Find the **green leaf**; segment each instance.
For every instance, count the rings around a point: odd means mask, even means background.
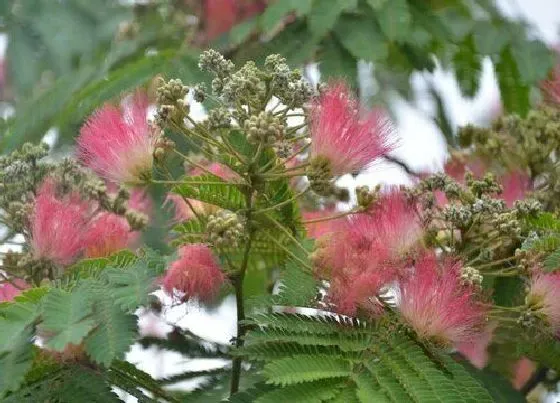
[[[23,381],[26,374],[32,366],[32,333],[30,329],[26,329],[17,335],[16,339],[12,341],[9,351],[0,352],[0,398],[4,396],[7,392],[12,391],[17,389]],[[3,325],[0,321],[0,330]]]
[[[171,190],[175,193],[188,198],[197,200],[212,204],[228,210],[236,211],[245,208],[245,196],[239,189],[240,184],[228,183],[213,175],[202,175],[198,176],[185,176],[181,180],[186,182],[176,186]]]
[[[261,15],[261,25],[266,33],[269,33],[275,29],[282,21],[285,16],[291,12],[295,12],[299,15],[305,15],[311,10],[312,0],[282,0],[280,1],[276,1],[266,8],[265,12]]]
[[[503,306],[516,306],[522,304],[525,296],[524,290],[525,286],[524,281],[519,277],[500,277],[495,280],[492,288],[493,290],[493,299],[496,305]]]
[[[459,47],[459,51],[453,56],[453,62],[457,79],[463,92],[469,97],[473,97],[476,93],[479,87],[481,71],[482,68],[480,56],[477,52],[475,47],[474,36],[468,35]]]
[[[38,142],[50,127],[57,126],[65,133],[64,129],[77,123],[104,102],[121,95],[123,91],[131,90],[145,83],[159,73],[172,77],[180,77],[184,80],[198,80],[201,76],[197,67],[196,57],[189,53],[181,53],[176,49],[159,51],[155,54],[146,55],[144,51],[112,70],[113,64],[100,66],[96,65],[86,65],[76,72],[65,74],[46,90],[18,105],[15,119],[11,127],[11,135],[3,140],[3,146],[8,150],[14,150],[26,142]],[[72,137],[75,132],[70,130]]]
[[[79,345],[84,337],[91,331],[95,324],[91,317],[92,311],[90,301],[80,292],[69,293],[60,289],[52,289],[45,298],[43,304],[43,308],[41,329],[48,335],[47,340],[47,346],[56,351],[63,351],[65,347],[69,344]]]
[[[383,8],[385,5],[390,0],[367,0],[367,3],[370,5],[373,10],[377,11]]]
[[[111,390],[111,385],[107,383],[103,372],[99,372],[84,368],[79,367],[75,367],[57,388],[53,388],[53,398],[62,400],[64,402],[77,402],[108,403],[121,401]]]
[[[467,370],[473,377],[481,382],[488,390],[496,403],[522,403],[526,401],[524,396],[518,391],[513,388],[511,382],[496,372],[489,369],[479,370],[464,362],[463,364]]]
[[[269,383],[281,385],[286,385],[324,379],[329,379],[347,377],[351,375],[352,368],[349,362],[343,359],[329,357],[310,355],[301,355],[296,358],[284,358],[265,365],[263,372]]]
[[[38,289],[31,289],[19,295],[13,302],[0,304],[0,354],[4,352],[8,352],[16,348],[20,340],[25,338],[30,326],[34,323],[40,314],[39,305],[46,291],[43,287]]]
[[[206,222],[202,216],[201,219],[193,218],[176,225],[173,228],[173,232],[179,234],[177,238],[173,240],[173,245],[180,245],[188,243],[199,242],[206,238]]]
[[[251,359],[265,362],[263,373],[268,383],[278,387],[269,393],[258,389],[251,392],[252,400],[235,400],[240,401],[258,401],[266,396],[278,398],[284,393],[292,399],[292,393],[299,391],[305,401],[324,401],[320,397],[324,391],[324,398],[340,402],[402,402],[406,401],[467,402],[494,402],[493,398],[483,386],[483,382],[472,377],[464,367],[446,355],[418,343],[405,330],[383,322],[366,325],[361,321],[333,315],[329,317],[307,317],[300,315],[278,314],[262,314],[254,316],[252,324],[257,326],[246,335],[245,346],[233,354],[247,355]],[[361,344],[360,349],[346,349],[344,346],[357,345],[358,339]],[[316,394],[304,392],[316,389]],[[325,389],[320,386],[324,381]]]
[[[376,9],[376,16],[382,31],[390,41],[406,41],[410,31],[412,19],[408,4],[406,0],[393,0]]]
[[[464,40],[466,36],[471,33],[475,22],[472,15],[464,4],[456,4],[449,7],[445,7],[437,12],[440,16],[441,20],[447,27],[452,36],[446,39],[447,41],[460,42]]]
[[[522,83],[529,85],[536,83],[547,77],[550,70],[554,65],[555,60],[553,55],[549,48],[542,42],[537,40],[524,40],[513,45],[511,51],[519,72],[519,76]]]
[[[357,88],[357,59],[350,53],[336,40],[331,40],[329,41],[324,41],[320,65],[321,79],[325,81],[331,78],[346,78],[348,83],[353,87]]]
[[[249,37],[256,29],[258,25],[258,20],[255,18],[246,21],[242,23],[235,25],[229,33],[231,43],[234,45],[239,45],[246,41]]]
[[[517,64],[510,47],[507,47],[501,52],[499,61],[496,65],[496,71],[498,75],[498,81],[502,99],[506,110],[511,113],[516,113],[523,117],[526,115],[530,107],[529,100],[529,96],[530,88],[523,83]]]
[[[124,270],[115,268],[106,270],[103,274],[108,284],[108,290],[113,298],[115,303],[121,307],[124,311],[133,311],[142,306],[146,306],[151,298],[150,294],[157,289],[156,282],[156,277],[152,271],[143,264],[138,264],[132,268]]]
[[[328,380],[322,380],[311,382],[306,382],[302,384],[295,384],[279,389],[274,390],[263,394],[256,399],[254,403],[275,403],[283,401],[286,402],[311,403],[319,403],[327,401],[337,396],[340,388],[345,385],[341,382],[337,382],[330,379]]]
[[[544,267],[545,271],[549,272],[553,272],[559,269],[560,269],[560,249],[556,249],[556,250],[546,257],[543,263],[544,263]]]
[[[313,7],[308,17],[308,26],[311,34],[318,38],[323,36],[327,33],[332,30],[339,17],[344,10],[346,5],[344,0],[315,0],[313,3]]]
[[[488,55],[499,55],[505,46],[509,43],[510,39],[503,28],[489,21],[476,21],[472,33],[476,47],[481,54]]]
[[[148,398],[144,391],[151,393],[155,397],[160,397],[168,401],[173,401],[161,387],[159,382],[151,377],[149,374],[137,368],[132,364],[126,361],[114,360],[109,369],[107,376],[108,380],[114,385],[130,393],[141,401],[141,399],[147,402],[155,402],[156,400]]]
[[[114,359],[121,359],[128,350],[136,337],[137,329],[137,320],[136,316],[124,313],[118,305],[114,304],[112,300],[104,295],[101,289],[95,301],[94,316],[97,326],[89,336],[85,339],[85,349],[89,356],[96,362],[105,366],[109,366]]]
[[[373,62],[384,60],[388,54],[387,44],[384,37],[374,22],[366,18],[362,18],[343,16],[338,22],[335,29],[335,34],[344,47],[357,59]]]
[[[286,266],[284,273],[282,274],[281,281],[279,288],[279,293],[275,300],[278,304],[289,306],[300,306],[302,307],[309,306],[316,297],[318,292],[318,285],[316,280],[310,270],[291,260]]]

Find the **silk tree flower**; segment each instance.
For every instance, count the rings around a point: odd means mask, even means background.
[[[90,168],[100,176],[112,182],[119,184],[136,184],[145,180],[150,177],[153,164],[153,153],[155,148],[156,138],[149,126],[146,117],[147,113],[148,101],[145,94],[138,92],[133,97],[129,104],[124,105],[123,111],[115,106],[106,104],[92,115],[81,129],[77,141],[79,158],[82,163]]]
[[[398,309],[403,319],[416,333],[420,339],[429,340],[445,346],[457,345],[474,340],[484,331],[486,323],[486,309],[477,299],[475,288],[462,283],[460,279],[460,262],[447,261],[439,263],[434,254],[427,254],[415,262],[413,274],[401,281],[398,302]]]
[[[307,231],[307,237],[314,239],[317,239],[337,229],[337,225],[342,219],[335,219],[333,220],[328,220],[315,222],[305,223],[306,233]],[[302,212],[302,216],[305,221],[310,221],[323,219],[336,214],[336,211],[333,209],[327,209],[323,210]]]
[[[350,267],[345,256],[350,256],[354,265],[361,267],[367,267],[387,261],[398,261],[406,257],[409,252],[413,251],[422,239],[423,229],[415,210],[414,206],[408,203],[404,194],[396,189],[391,189],[388,193],[384,194],[370,209],[367,213],[355,214],[344,220],[337,220],[337,223],[331,223],[332,233],[326,235],[326,239],[318,240],[316,257],[317,266],[322,266],[328,270],[336,270]],[[376,257],[372,261],[371,254]]]
[[[526,172],[519,171],[512,171],[498,178],[501,184],[503,189],[501,194],[496,197],[500,198],[504,200],[509,208],[513,207],[516,200],[521,200],[525,199],[527,193],[532,190],[532,187],[530,179]]]
[[[340,176],[348,173],[357,172],[365,168],[377,159],[392,150],[395,143],[393,130],[385,112],[378,110],[370,111],[362,116],[359,106],[358,101],[354,99],[345,84],[339,82],[330,84],[320,97],[313,102],[310,115],[311,147],[311,165],[315,165],[317,169],[327,170],[330,176]]]
[[[491,322],[485,327],[483,331],[474,338],[463,342],[456,346],[457,350],[475,367],[479,369],[483,369],[487,365],[489,357],[488,347],[492,340],[496,328],[498,324],[495,322]]]
[[[529,286],[529,290],[526,298],[527,304],[531,309],[531,311],[541,315],[551,328],[554,333],[560,333],[560,273],[552,273],[548,274],[542,273],[536,273],[532,278]]]
[[[163,290],[171,296],[179,294],[182,300],[187,300],[191,298],[196,298],[204,302],[210,301],[215,297],[224,281],[225,277],[221,270],[217,260],[210,249],[205,244],[191,244],[183,246],[178,250],[179,258],[170,265],[163,280]]]
[[[126,218],[112,213],[104,212],[97,215],[90,223],[84,236],[84,252],[86,257],[90,258],[105,257],[123,249],[131,247],[137,239],[135,232],[132,232]]]
[[[9,302],[13,300],[17,296],[23,292],[28,286],[25,281],[18,279],[13,280],[13,284],[8,282],[0,283],[0,302]]]
[[[423,231],[415,211],[401,192],[394,189],[381,197],[368,213],[356,214],[338,222],[331,222],[329,232],[318,239],[316,243],[316,251],[313,256],[316,276],[331,282],[327,297],[340,313],[354,315],[359,308],[367,310],[371,315],[377,315],[383,306],[378,302],[377,297],[383,287],[407,273],[405,269],[411,253],[416,250],[423,235]]]
[[[206,35],[208,40],[212,40],[229,31],[237,23],[239,23],[261,12],[265,7],[265,3],[261,0],[204,0],[204,22]]]
[[[84,231],[88,224],[90,213],[90,205],[81,199],[78,194],[72,193],[59,199],[56,193],[56,184],[52,179],[48,178],[40,187],[34,203],[34,207],[30,219],[30,248],[34,259],[44,259],[50,261],[59,266],[66,266],[73,263],[82,253],[84,245]]]

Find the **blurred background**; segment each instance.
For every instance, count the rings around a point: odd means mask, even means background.
[[[153,92],[156,77],[181,78],[185,84],[209,81],[197,68],[197,57],[201,50],[211,47],[219,50],[239,65],[250,59],[261,61],[270,53],[280,53],[314,83],[342,77],[349,82],[366,105],[383,105],[391,111],[402,141],[394,156],[395,162],[377,166],[359,176],[341,178],[343,185],[409,183],[407,171],[426,172],[441,170],[458,127],[471,123],[484,126],[503,113],[525,114],[539,100],[542,81],[553,79],[557,58],[555,49],[559,44],[560,8],[557,0],[173,0],[0,0],[0,153],[12,151],[27,141],[45,141],[52,145],[54,158],[71,152],[74,139],[85,118],[104,102],[118,100],[124,93],[140,86]],[[140,323],[145,335],[162,336],[177,325],[216,342],[227,344],[235,332],[235,309],[231,298],[227,297],[209,312],[194,305],[164,308],[166,324],[152,315],[141,315]],[[206,367],[200,360],[184,362],[171,353],[162,354],[155,346],[146,348],[136,345],[127,358],[156,377],[168,376],[192,366]],[[207,105],[193,103],[192,112],[203,118]],[[558,396],[548,392],[543,401],[558,402]]]

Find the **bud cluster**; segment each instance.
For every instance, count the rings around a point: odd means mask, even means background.
[[[245,224],[243,219],[237,213],[222,209],[208,217],[206,228],[208,235],[209,241],[217,247],[238,247],[240,242],[245,238]]]
[[[254,144],[262,143],[264,145],[269,146],[282,139],[284,135],[285,127],[281,122],[280,118],[276,117],[271,112],[263,111],[256,115],[252,115],[249,119],[245,120],[244,127],[246,131],[248,141]]]
[[[380,195],[380,189],[382,188],[378,185],[372,190],[367,186],[360,186],[356,187],[355,192],[356,192],[357,202],[358,206],[364,210],[366,210],[379,199]]]
[[[180,79],[172,79],[167,82],[164,82],[161,86],[157,88],[156,93],[157,101],[159,108],[155,118],[156,125],[164,129],[169,122],[182,123],[184,117],[188,115],[190,108],[185,98],[189,91],[188,87],[184,85]]]
[[[467,267],[462,267],[460,276],[461,280],[465,285],[474,286],[480,287],[482,285],[483,277],[477,269],[470,266],[465,266]]]

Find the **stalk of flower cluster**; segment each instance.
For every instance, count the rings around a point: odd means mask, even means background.
[[[254,233],[251,225],[251,221],[253,213],[252,196],[255,190],[253,184],[246,189],[245,195],[247,210],[246,215],[248,234],[242,262],[237,273],[232,280],[235,289],[236,301],[237,323],[237,333],[235,341],[236,348],[243,347],[244,342],[243,338],[246,332],[246,328],[243,323],[245,319],[245,310],[244,303],[243,284],[245,275],[249,260]],[[242,359],[238,356],[233,358],[232,365],[232,372],[230,390],[232,395],[238,391],[239,387]]]

